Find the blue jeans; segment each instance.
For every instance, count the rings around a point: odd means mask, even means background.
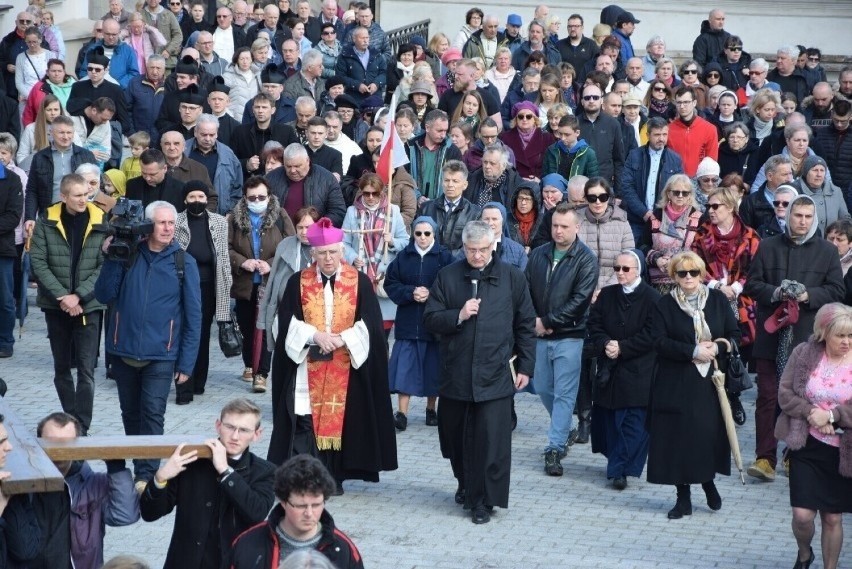
[[[566,338],[553,340],[541,339],[537,340],[535,369],[533,378],[534,386],[551,418],[551,422],[548,432],[548,442],[544,452],[554,449],[564,453],[572,425],[573,411],[579,385],[583,339]]]
[[[175,361],[153,361],[141,368],[130,366],[121,357],[114,357],[113,370],[116,380],[122,417],[126,435],[162,435],[164,431],[164,417],[168,398],[174,376]],[[159,460],[134,460],[134,479],[147,481],[153,478],[159,466]]]
[[[0,257],[0,349],[12,349],[14,344],[14,332],[16,313],[16,307],[14,295],[14,257]]]

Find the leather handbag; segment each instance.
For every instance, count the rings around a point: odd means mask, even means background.
[[[226,358],[235,357],[242,354],[243,336],[238,326],[235,313],[231,310],[231,321],[219,322],[219,342],[220,348]]]
[[[727,345],[727,359],[725,368],[726,380],[725,386],[727,391],[735,395],[740,393],[753,387],[753,382],[748,372],[747,366],[741,359],[736,342],[723,338],[714,341]]]

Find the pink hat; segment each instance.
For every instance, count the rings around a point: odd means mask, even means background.
[[[327,217],[323,217],[307,229],[306,236],[309,243],[312,247],[318,247],[336,244],[342,242],[344,237],[344,232],[340,229],[334,227],[331,221]]]
[[[515,118],[520,111],[525,110],[531,111],[534,115],[539,116],[539,110],[537,106],[533,103],[529,101],[522,101],[517,103],[512,106],[512,118]]]
[[[462,59],[462,53],[460,49],[452,47],[445,51],[441,57],[441,60],[444,65],[448,65],[449,62],[456,61]]]
[[[792,325],[798,322],[799,316],[799,309],[798,302],[794,299],[788,299],[779,305],[772,315],[764,322],[764,328],[768,333],[773,334],[784,327]]]

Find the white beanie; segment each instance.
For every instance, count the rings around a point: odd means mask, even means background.
[[[706,176],[713,176],[718,178],[720,174],[720,166],[716,161],[709,157],[705,157],[700,163],[697,169],[696,178],[699,179]]]

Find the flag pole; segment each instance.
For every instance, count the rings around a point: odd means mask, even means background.
[[[387,231],[393,232],[391,210],[392,202],[391,200],[393,188],[393,173],[394,169],[393,164],[393,159],[388,161],[388,177],[387,200],[386,219],[385,227],[387,227]],[[383,263],[386,265],[388,261],[388,253],[389,245],[383,235]],[[389,116],[389,120],[393,119]]]

